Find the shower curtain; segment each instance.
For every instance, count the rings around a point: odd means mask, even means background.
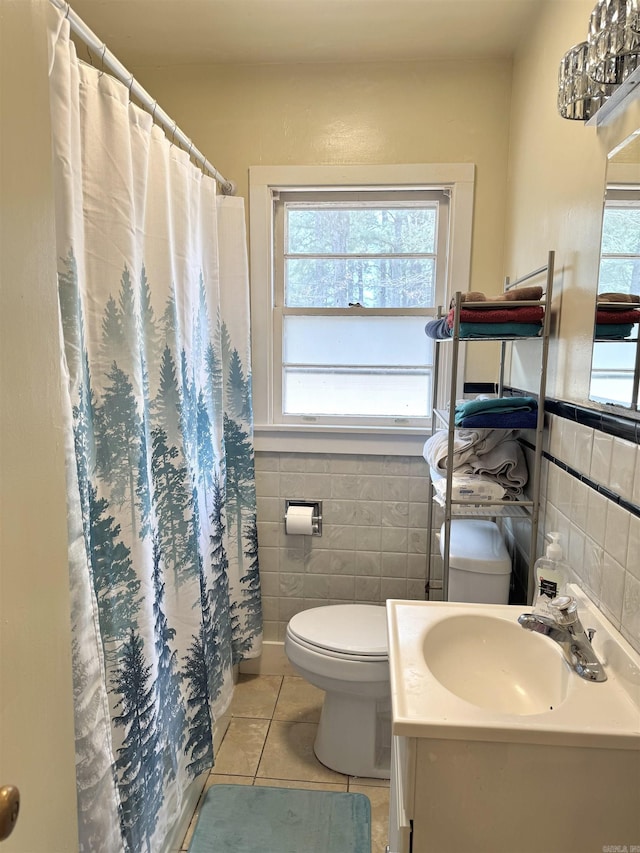
[[[230,704],[233,664],[261,652],[261,613],[252,432],[247,265],[243,200],[216,196],[216,186],[154,125],[152,116],[131,103],[127,87],[77,58],[64,15],[51,6],[50,87],[55,183],[62,368],[68,391],[67,465],[78,803],[81,851],[163,852],[190,782],[213,765],[212,725]]]

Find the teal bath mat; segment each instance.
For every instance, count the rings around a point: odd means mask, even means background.
[[[302,853],[371,853],[371,821],[370,802],[364,794],[353,793],[235,785],[214,785],[206,791],[188,853]]]

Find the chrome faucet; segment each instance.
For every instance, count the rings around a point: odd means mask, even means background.
[[[607,680],[607,676],[592,647],[591,641],[595,631],[589,628],[586,633],[579,619],[576,599],[570,596],[559,596],[551,601],[549,606],[554,616],[546,616],[533,613],[524,613],[517,620],[523,628],[548,636],[561,646],[566,660],[579,676],[589,681],[600,682]]]

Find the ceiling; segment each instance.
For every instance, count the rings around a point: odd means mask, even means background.
[[[350,62],[417,60],[460,57],[467,58],[510,57],[543,0],[71,0],[71,7],[120,60],[127,67],[185,64],[218,63]]]

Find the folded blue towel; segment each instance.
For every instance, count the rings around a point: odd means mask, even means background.
[[[510,396],[512,397],[480,398],[465,401],[457,404],[455,408],[455,419],[457,424],[460,418],[478,414],[501,412],[511,412],[519,410],[528,411],[537,409],[537,403],[536,399],[529,396]]]
[[[460,322],[460,338],[469,338],[498,337],[505,336],[534,337],[541,335],[542,325],[538,323],[482,323]]]
[[[459,424],[456,418],[456,427],[474,429],[478,428],[501,429],[535,429],[537,425],[537,411],[521,411],[512,412],[475,414],[467,417],[463,417]]]
[[[428,337],[435,339],[450,339],[452,335],[452,330],[447,325],[447,318],[445,317],[439,319],[435,319],[428,321],[425,327],[425,332]]]

